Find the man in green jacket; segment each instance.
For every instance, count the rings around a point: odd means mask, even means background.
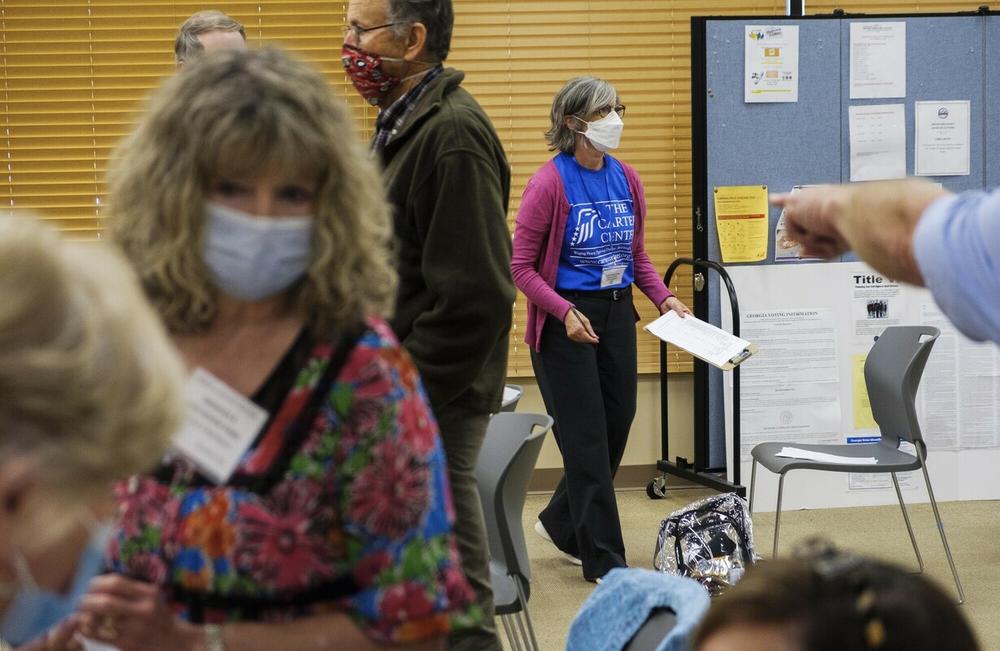
[[[346,71],[359,94],[380,109],[371,148],[381,160],[390,201],[394,204],[400,283],[393,328],[420,371],[439,425],[447,458],[456,514],[456,532],[465,573],[475,591],[483,617],[479,626],[455,630],[448,639],[450,649],[499,649],[493,618],[493,606],[488,567],[489,553],[474,470],[490,413],[498,411],[505,379],[509,332],[515,291],[510,273],[511,241],[506,221],[511,176],[503,149],[487,115],[473,97],[460,86],[464,73],[442,66],[450,45],[453,22],[452,0],[349,0],[343,54]]]

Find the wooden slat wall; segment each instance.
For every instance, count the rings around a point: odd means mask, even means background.
[[[636,167],[645,185],[649,210],[645,243],[653,262],[662,273],[675,257],[692,255],[691,203],[690,90],[690,16],[702,14],[771,14],[784,11],[784,2],[667,2],[651,0],[617,0],[613,2],[512,0],[505,2],[455,1],[456,25],[451,63],[467,72],[466,86],[486,108],[499,132],[513,168],[513,187],[509,223],[512,230],[524,185],[535,170],[551,157],[542,134],[549,127],[548,114],[553,96],[568,78],[588,73],[608,80],[616,87],[627,109],[622,145],[616,154]],[[518,296],[511,338],[509,376],[532,376],[528,347],[523,343],[526,312],[524,296]],[[649,334],[639,331],[639,372],[658,371],[658,343]],[[692,298],[690,273],[679,273],[671,289],[690,305]],[[670,370],[691,371],[690,356],[670,352]],[[642,297],[637,302],[643,323],[655,317],[656,309]]]
[[[646,244],[655,265],[663,271],[676,256],[691,254],[690,47],[689,28],[691,15],[776,15],[784,12],[784,1],[711,2],[648,0],[591,1],[587,0],[455,0],[456,26],[450,64],[467,72],[466,86],[483,104],[499,131],[513,168],[510,229],[526,179],[549,157],[543,138],[551,97],[572,75],[593,74],[613,82],[628,108],[620,157],[636,167],[645,183],[650,213],[646,228]],[[100,237],[106,163],[114,144],[130,129],[148,92],[173,71],[172,42],[179,24],[191,14],[207,7],[204,3],[135,0],[0,0],[0,74],[3,133],[0,148],[7,170],[0,192],[8,208],[31,208],[75,238],[91,239]],[[244,23],[251,44],[280,43],[319,67],[351,108],[364,135],[370,135],[375,114],[347,85],[338,59],[345,6],[344,2],[259,0],[209,3]],[[853,2],[807,2],[807,13],[829,13],[838,8],[869,13],[975,10],[975,3]],[[512,334],[509,374],[513,377],[532,375],[527,348],[523,343],[525,316],[524,298],[518,297]],[[651,336],[639,333],[639,372],[656,372],[658,346]],[[691,303],[690,274],[683,273],[672,288],[684,301]],[[691,370],[690,358],[671,352],[671,370]],[[643,299],[637,301],[644,322],[655,315],[654,308]]]
[[[806,0],[806,14],[829,14],[839,8],[848,13],[883,14],[932,13],[967,12],[975,11],[984,3],[978,2],[947,0],[941,0],[934,2],[915,2],[911,0],[886,0],[869,2],[864,0],[854,0],[838,2]]]
[[[32,209],[74,237],[84,239],[100,237],[106,159],[119,139],[130,130],[144,97],[166,76],[173,73],[173,40],[178,26],[187,16],[206,7],[202,2],[129,2],[121,0],[1,0],[0,5],[0,38],[2,42],[2,114],[4,137],[0,142],[7,169],[2,191],[8,207]],[[341,2],[244,1],[213,4],[245,24],[251,45],[278,41],[321,68],[334,85],[347,90],[339,59],[339,42],[344,10]],[[347,92],[362,123],[368,116],[359,99]]]

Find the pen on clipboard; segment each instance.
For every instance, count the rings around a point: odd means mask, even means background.
[[[753,353],[748,349],[746,349],[732,358],[731,357],[730,363],[734,366],[738,365],[750,357]]]

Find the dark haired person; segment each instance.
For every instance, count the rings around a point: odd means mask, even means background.
[[[912,574],[897,566],[836,551],[822,542],[812,542],[792,558],[762,563],[753,567],[736,587],[716,600],[694,636],[691,649],[701,651],[978,651],[980,647],[972,630],[952,600],[924,576]]]
[[[448,647],[479,651],[499,648],[493,623],[493,604],[488,567],[489,553],[474,470],[490,413],[499,410],[506,370],[508,338],[515,292],[510,273],[511,242],[506,220],[511,175],[502,146],[485,111],[461,85],[464,73],[444,66],[452,35],[453,13],[451,0],[352,0],[348,3],[342,56],[347,74],[363,99],[380,109],[371,146],[384,171],[383,177],[393,209],[398,251],[399,292],[391,325],[418,368],[440,427],[457,518],[455,528],[464,570],[477,595],[482,615],[481,625],[451,633]]]

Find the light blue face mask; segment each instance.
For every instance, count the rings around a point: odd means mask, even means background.
[[[243,301],[256,301],[285,291],[304,275],[309,261],[312,236],[313,218],[309,216],[280,218],[258,217],[212,202],[206,202],[206,227],[203,260],[211,273],[216,287],[228,296]]]
[[[61,594],[39,587],[34,578],[22,553],[15,551],[12,560],[17,582],[16,591],[0,623],[0,638],[16,646],[23,644],[42,634],[75,611],[80,600],[84,595],[91,579],[101,573],[104,566],[104,554],[111,532],[111,528],[102,526],[95,529],[79,557],[76,573],[66,594]]]

